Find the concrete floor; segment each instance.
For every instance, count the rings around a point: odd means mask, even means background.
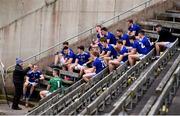
[[[22,110],[13,110],[6,104],[0,104],[0,115],[25,115],[28,111],[29,110],[31,109],[29,108],[27,108],[21,105],[18,106],[22,108]],[[10,107],[11,105],[13,103],[10,103]]]

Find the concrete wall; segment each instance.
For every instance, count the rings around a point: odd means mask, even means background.
[[[0,28],[0,57],[6,66],[6,67],[10,65],[14,64],[15,57],[22,57],[23,59],[42,51],[55,44],[56,43],[63,41],[81,32],[86,29],[91,27],[98,23],[102,23],[102,22],[139,4],[146,0],[57,0],[54,4],[47,6],[45,5],[44,0],[1,0],[0,9],[0,26],[3,28]],[[145,7],[143,6],[140,8],[136,9],[132,12],[119,18],[123,18]],[[41,56],[44,56],[55,51],[55,50],[47,52]],[[153,0],[152,4],[154,3],[163,0]],[[105,26],[107,26],[113,23],[113,22],[106,23]],[[81,38],[86,36],[90,34],[89,32],[85,34]],[[56,50],[60,48],[57,46]]]

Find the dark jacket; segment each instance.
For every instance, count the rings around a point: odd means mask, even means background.
[[[158,42],[173,42],[177,39],[172,35],[172,33],[165,29],[163,29],[157,34],[159,34],[159,38]]]
[[[15,70],[13,72],[13,82],[18,83],[24,83],[24,77],[30,69],[30,67],[29,67],[25,69],[22,69],[24,68],[20,65],[18,63],[15,67]]]

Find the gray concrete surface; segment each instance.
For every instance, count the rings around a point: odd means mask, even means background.
[[[7,104],[0,104],[0,114],[7,115],[25,115],[28,111],[29,110],[31,109],[29,108],[27,108],[21,105],[18,106],[22,108],[22,110],[14,110],[10,108]],[[12,104],[11,102],[10,104]]]

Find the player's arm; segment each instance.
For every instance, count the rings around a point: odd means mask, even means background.
[[[27,76],[25,76],[25,78],[26,80],[24,81],[28,83],[29,81],[29,77]]]
[[[73,60],[73,58],[69,58],[65,64],[68,65],[66,64],[71,64]]]
[[[78,64],[79,59],[77,58],[76,57],[75,64],[75,65],[79,65]]]
[[[42,80],[44,80],[44,76],[45,75],[41,74],[39,79]]]
[[[105,51],[102,51],[101,55],[100,53],[100,57],[104,56],[105,55]]]
[[[123,45],[126,45],[126,40],[121,41],[123,42]]]
[[[51,86],[49,83],[47,86],[47,90],[48,92]]]
[[[109,57],[111,53],[111,51],[109,51],[103,56],[105,57]]]
[[[108,37],[107,42],[109,45],[110,40]]]

